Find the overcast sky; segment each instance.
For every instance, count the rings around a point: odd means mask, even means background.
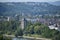
[[[58,1],[60,0],[0,0],[0,2],[51,2]]]

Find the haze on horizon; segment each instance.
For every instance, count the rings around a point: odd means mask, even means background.
[[[0,0],[0,2],[49,2],[60,1],[60,0]]]

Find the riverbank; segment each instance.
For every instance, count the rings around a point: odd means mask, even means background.
[[[50,40],[52,39],[44,38],[40,38],[36,37],[24,36],[16,36],[19,38],[22,38],[20,37],[24,38],[33,39],[44,40]],[[2,36],[7,37],[13,37],[11,38],[17,37],[13,35],[6,35],[6,34]]]
[[[23,38],[35,39],[44,40],[50,40],[52,39],[43,38],[31,37],[27,36],[23,36]]]

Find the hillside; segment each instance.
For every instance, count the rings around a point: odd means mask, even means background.
[[[16,14],[19,14],[24,13],[24,15],[36,15],[43,14],[41,15],[46,14],[54,14],[58,13],[59,15],[60,11],[60,6],[51,5],[51,4],[44,2],[6,2],[4,3],[0,3],[0,15],[8,15],[12,16]]]
[[[50,4],[58,6],[60,6],[60,1],[56,1],[54,2],[50,2]]]

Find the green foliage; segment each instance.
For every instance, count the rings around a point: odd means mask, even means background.
[[[4,21],[0,22],[0,31],[4,32],[4,33],[10,34],[11,33],[11,34],[17,30],[17,26],[18,28],[20,24],[20,22],[16,21]],[[10,32],[10,33],[9,33],[9,32]]]
[[[1,35],[0,33],[0,40],[12,40],[12,39],[7,37],[3,37],[2,33]]]
[[[0,40],[3,40],[3,36],[1,34],[0,36]]]
[[[60,34],[60,32],[56,30],[51,30],[48,28],[49,27],[38,22],[36,23],[35,23],[29,26],[25,29],[25,34],[27,35],[28,34],[34,34],[41,35],[43,37],[47,38],[51,38],[55,40],[56,37],[56,40],[58,39],[59,40],[60,35],[56,35],[59,34]],[[31,36],[32,35],[30,35],[30,36]]]
[[[56,30],[51,30],[48,28],[49,27],[45,25],[38,22],[33,24],[30,22],[28,23],[26,28],[23,30],[19,27],[20,23],[21,22],[15,21],[8,21],[10,22],[6,21],[2,21],[4,22],[0,22],[0,34],[4,34],[5,33],[11,35],[13,33],[15,33],[15,36],[22,36],[24,34],[28,35],[28,33],[31,37],[31,34],[35,34],[43,36],[41,37],[52,38],[54,40],[60,40],[60,37],[59,39],[60,35],[60,32]],[[0,36],[0,39],[3,40],[3,36]],[[5,40],[11,40],[9,38]]]
[[[18,29],[15,33],[15,36],[22,36],[23,34],[23,30],[22,29]]]
[[[33,34],[34,32],[34,27],[32,25],[28,27],[25,29],[25,35],[26,33],[29,34]]]
[[[52,40],[60,40],[60,34],[58,34],[54,36]]]
[[[41,34],[41,30],[39,25],[38,25],[34,27],[34,33],[37,34]]]

